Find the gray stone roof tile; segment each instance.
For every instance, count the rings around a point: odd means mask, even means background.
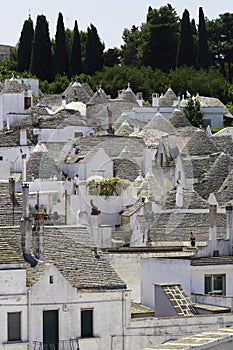
[[[170,116],[168,120],[175,128],[181,128],[191,126],[191,125],[190,121],[186,118],[183,112],[177,109],[175,109]]]
[[[119,289],[125,289],[126,285],[119,277],[111,265],[105,258],[100,250],[96,248],[96,245],[87,230],[83,228],[73,227],[45,227],[44,232],[44,262],[38,263],[36,267],[32,268],[26,262],[25,264],[27,271],[27,282],[32,284],[36,282],[46,268],[48,263],[55,265],[60,272],[69,283],[74,287],[78,289],[106,290]],[[0,236],[19,254],[21,254],[21,236],[19,228],[9,229],[11,228],[0,228]]]
[[[176,211],[171,213],[163,213],[155,215],[155,221],[152,226],[150,234],[152,241],[161,242],[166,241],[170,242],[174,241],[181,242],[185,241],[190,242],[190,233],[192,232],[197,241],[207,241],[209,236],[209,213],[191,213],[189,212],[183,213]],[[217,217],[217,237],[225,237],[226,233],[226,215],[218,212]]]
[[[230,155],[223,153],[221,153],[215,161],[211,167],[205,174],[201,182],[201,183],[196,184],[195,187],[198,193],[200,193],[203,198],[208,199],[209,195],[213,192],[217,192],[228,175],[233,168],[233,159]]]

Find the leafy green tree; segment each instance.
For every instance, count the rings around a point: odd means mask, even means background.
[[[92,74],[96,71],[101,70],[103,66],[103,57],[104,45],[101,41],[97,32],[97,30],[93,24],[92,23],[88,29],[87,33],[86,54],[86,69],[87,73],[91,75]]]
[[[68,86],[70,82],[67,76],[63,75],[64,76],[58,75],[57,75],[54,80],[54,81],[49,83],[48,81],[41,81],[39,85],[42,92],[46,94],[59,94],[63,92]]]
[[[193,126],[198,127],[202,125],[203,124],[204,112],[203,113],[200,109],[200,102],[195,98],[189,98],[187,104],[183,109],[183,111],[187,119],[190,121]]]
[[[169,3],[167,6],[162,6],[159,10],[149,7],[147,17],[147,22],[142,28],[142,35],[140,51],[140,55],[142,64],[165,71],[169,71],[170,69],[175,67],[176,63],[175,57],[177,57],[178,44],[179,26],[179,20],[177,15],[175,11]]]
[[[63,15],[59,12],[58,18],[56,31],[55,40],[55,44],[53,60],[53,73],[55,77],[57,74],[61,75],[65,74],[68,75],[68,59],[66,43],[66,37],[63,19]]]
[[[44,15],[38,15],[35,29],[35,33],[34,38],[32,50],[31,73],[35,75],[38,79],[42,80],[46,80],[51,81],[51,44],[50,40],[48,23]]]
[[[151,102],[152,93],[166,91],[169,86],[169,81],[167,78],[167,74],[159,70],[154,70],[150,67],[140,66],[142,67],[137,67],[121,64],[120,66],[116,65],[113,67],[104,67],[102,71],[97,72],[92,76],[91,83],[92,88],[94,89],[101,84],[107,94],[111,95],[112,99],[118,96],[118,91],[126,88],[129,81],[132,89],[135,93],[142,92],[144,100]]]
[[[199,17],[198,36],[199,40],[198,41],[198,66],[201,68],[207,69],[209,66],[209,54],[208,47],[207,36],[206,25],[203,11],[202,7],[199,7]]]
[[[195,52],[193,33],[193,27],[191,23],[190,22],[190,18],[189,13],[187,9],[185,9],[181,20],[181,28],[180,41],[178,55],[177,64],[179,67],[185,65],[189,67],[191,66],[195,66],[196,61]]]
[[[167,78],[170,83],[170,85],[176,93],[181,95],[185,95],[187,90],[194,96],[198,93],[203,96],[218,97],[222,102],[226,102],[226,95],[228,84],[226,80],[218,70],[214,68],[210,68],[207,70],[202,69],[198,70],[193,67],[187,67],[183,66],[170,71]]]
[[[17,59],[18,55],[17,51],[17,47],[11,47],[9,57],[5,60],[1,62],[0,61],[1,69],[1,73],[3,77],[6,76],[6,78],[9,78],[8,74],[10,74],[10,78],[16,71],[17,73],[17,64],[18,66]]]
[[[233,13],[223,13],[225,14],[220,14],[218,19],[207,22],[207,28],[209,39],[210,52],[212,53],[211,58],[211,63],[218,67],[220,67],[222,72],[231,84],[232,80],[232,75],[233,53]]]
[[[18,50],[18,55],[17,59],[18,63],[17,70],[20,72],[29,71],[30,67],[32,50],[32,44],[34,36],[34,33],[33,22],[30,16],[29,17],[24,23],[19,41]]]
[[[82,70],[82,65],[81,46],[80,35],[79,33],[77,21],[75,21],[74,29],[73,33],[72,52],[71,50],[70,66],[71,76],[73,76],[81,74]]]
[[[117,48],[111,48],[104,52],[103,56],[104,60],[104,66],[107,66],[112,67],[116,64],[119,64],[121,61],[120,57],[121,53],[119,49]]]

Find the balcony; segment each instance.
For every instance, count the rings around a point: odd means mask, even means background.
[[[32,350],[80,350],[79,346],[78,339],[73,339],[69,340],[62,340],[57,343],[45,343],[36,341],[32,342]]]

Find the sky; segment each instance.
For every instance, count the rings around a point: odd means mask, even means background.
[[[200,1],[188,0],[184,1],[178,0],[165,1],[153,0],[65,0],[41,0],[35,1],[27,0],[4,1],[1,6],[0,17],[0,44],[15,46],[19,39],[23,24],[30,14],[35,26],[37,15],[45,15],[49,24],[50,38],[55,38],[57,19],[60,11],[63,16],[65,28],[73,29],[75,19],[78,23],[79,30],[87,31],[87,27],[92,23],[97,29],[100,38],[105,44],[106,49],[120,46],[123,42],[122,35],[124,28],[131,29],[132,25],[139,26],[146,21],[146,16],[149,6],[157,9],[170,3],[176,11],[178,16],[182,17],[183,12],[185,8],[189,11],[191,20],[193,17],[198,24],[198,11],[199,7],[203,8],[205,16],[209,19],[216,19],[219,14],[227,12],[233,13],[233,0],[204,0]]]

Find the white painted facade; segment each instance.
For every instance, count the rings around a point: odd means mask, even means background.
[[[53,142],[57,142],[61,143],[68,142],[72,140],[77,137],[77,135],[85,137],[92,135],[94,133],[93,129],[87,126],[71,126],[71,125],[63,128],[45,129],[40,129],[34,128],[33,131],[34,135],[38,135],[38,139],[42,142],[47,143]]]
[[[158,111],[167,119],[168,119],[173,112],[176,107],[177,109],[177,106],[173,105],[175,106],[168,107],[164,107],[160,106],[159,108],[154,106],[150,107],[135,107],[128,111],[128,110],[123,112],[136,121],[137,120],[141,121],[146,122],[150,121],[155,115]],[[204,122],[205,126],[210,125],[210,127],[215,128],[222,127],[223,123],[224,107],[217,106],[215,107],[201,106],[201,111],[205,112],[204,113]],[[181,109],[182,111],[182,106]]]
[[[31,98],[31,104],[32,102],[32,91],[30,90],[25,91],[27,92],[17,93],[1,93],[0,96],[0,129],[1,129],[6,125],[8,124],[8,126],[16,124],[22,117],[19,116],[21,115],[26,116],[25,113],[26,109],[25,108],[25,97]],[[6,120],[8,115],[10,116],[10,120]]]
[[[191,291],[190,261],[183,259],[177,259],[147,258],[141,258],[141,302],[145,305],[154,308],[154,284],[159,283],[177,283],[181,284],[185,291],[190,295]]]
[[[0,180],[8,180],[11,172],[21,173],[22,169],[22,154],[26,154],[26,159],[28,159],[31,152],[34,146],[27,146],[9,147],[5,146],[7,147],[0,147]]]
[[[58,310],[59,334],[59,341],[81,338],[80,318],[81,310],[86,309],[93,309],[93,338],[84,338],[80,340],[80,349],[110,349],[112,340],[115,335],[123,334],[123,316],[124,310],[122,306],[127,296],[128,292],[123,290],[105,291],[78,291],[67,282],[54,265],[47,264],[44,272],[39,281],[35,283],[30,287],[26,287],[26,270],[17,268],[13,269],[0,269],[0,274],[2,283],[0,289],[0,298],[1,302],[0,309],[1,316],[0,331],[0,349],[34,349],[35,342],[43,343],[43,311],[54,310]],[[21,341],[10,343],[8,341],[7,312],[21,312]],[[53,278],[53,284],[49,283],[51,275]],[[113,349],[122,349],[121,346]]]
[[[70,285],[67,280],[63,277],[54,265],[45,263],[45,268],[38,281],[31,286],[26,287],[26,276],[25,271],[19,267],[14,269],[1,266],[0,272],[1,278],[4,282],[4,288],[0,288],[0,297],[1,301],[0,310],[1,316],[0,331],[0,350],[13,349],[33,350],[36,342],[38,346],[43,342],[43,311],[58,310],[59,341],[68,341],[72,339],[77,339],[81,350],[89,349],[98,350],[122,350],[129,349],[140,350],[151,345],[159,344],[172,338],[180,338],[186,335],[195,334],[205,330],[211,330],[221,327],[231,325],[233,321],[233,314],[227,314],[190,317],[159,318],[155,317],[130,319],[130,292],[126,290],[99,291],[93,290],[78,290]],[[7,339],[7,312],[21,312],[21,341],[10,343]],[[81,310],[93,309],[93,338],[81,338]],[[29,278],[27,282],[30,286]]]

